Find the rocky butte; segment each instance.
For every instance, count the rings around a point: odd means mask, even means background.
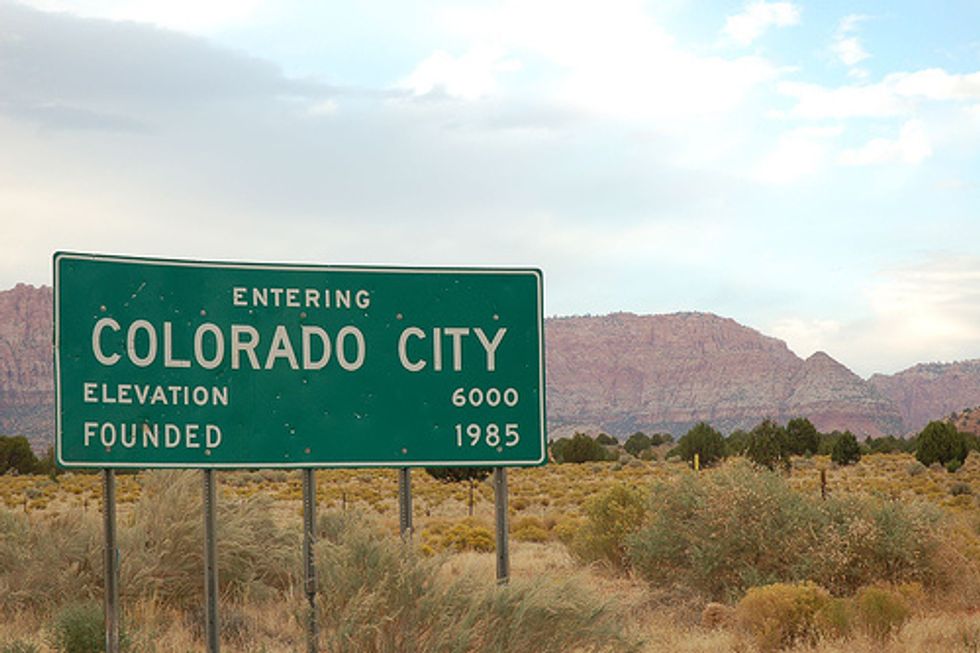
[[[554,318],[546,320],[547,405],[550,436],[554,437],[582,429],[625,436],[637,430],[681,434],[702,419],[726,433],[737,428],[750,429],[768,416],[783,422],[798,416],[808,416],[820,430],[849,429],[860,437],[917,432],[928,422],[980,404],[980,361],[919,365],[891,376],[875,375],[867,382],[822,351],[804,360],[789,350],[785,343],[723,317],[701,312],[640,316],[625,312],[610,315]],[[36,451],[43,452],[53,441],[52,289],[22,285],[0,292],[0,435],[27,435]]]

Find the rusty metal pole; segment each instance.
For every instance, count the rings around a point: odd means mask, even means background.
[[[314,558],[314,549],[316,533],[316,521],[315,517],[316,503],[316,490],[314,469],[302,469],[303,489],[304,543],[303,547],[305,590],[308,603],[308,653],[318,653],[318,634],[316,614],[316,580]]]
[[[119,653],[120,648],[119,627],[119,562],[117,542],[115,484],[114,469],[103,469],[103,519],[105,540],[104,545],[104,579],[105,649],[107,653]]]

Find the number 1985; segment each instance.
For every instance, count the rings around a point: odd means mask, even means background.
[[[458,447],[463,447],[464,443],[470,446],[477,446],[482,442],[490,447],[497,447],[501,445],[508,447],[512,447],[518,444],[520,440],[518,424],[514,423],[505,423],[502,430],[500,425],[492,423],[485,426],[474,423],[466,425],[460,424],[455,425],[456,438]]]

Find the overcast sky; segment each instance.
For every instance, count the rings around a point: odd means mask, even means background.
[[[543,268],[548,315],[712,311],[782,339],[801,357],[822,349],[862,375],[894,372],[919,362],[980,358],[980,5],[972,1],[751,2],[664,0],[653,2],[539,0],[457,3],[368,0],[360,2],[153,0],[0,0],[0,290],[21,282],[48,284],[54,250],[249,261],[426,265],[524,265]]]

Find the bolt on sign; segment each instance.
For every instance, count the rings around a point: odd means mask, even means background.
[[[386,268],[196,262],[57,252],[54,257],[55,302],[56,446],[58,464],[67,467],[169,467],[234,468],[480,465],[525,466],[545,463],[542,273],[534,269]]]

